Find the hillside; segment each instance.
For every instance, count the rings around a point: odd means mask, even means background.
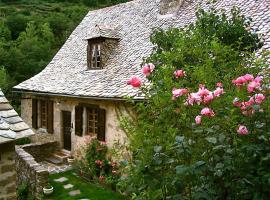
[[[10,91],[13,86],[31,77],[41,71],[48,63],[63,44],[70,34],[86,14],[90,10],[96,9],[107,6],[119,3],[127,2],[129,0],[0,0],[0,86],[7,94],[11,99],[12,97]]]

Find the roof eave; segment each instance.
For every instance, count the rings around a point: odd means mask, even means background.
[[[121,101],[123,102],[128,100],[123,97],[111,97],[93,96],[87,96],[77,95],[56,93],[46,92],[35,91],[20,89],[13,88],[13,91],[11,91],[15,93],[26,94],[34,95],[45,96],[63,97],[72,98],[86,99],[99,100],[104,100],[117,101]],[[146,99],[142,97],[134,97],[134,99],[132,99],[136,102],[143,101]]]

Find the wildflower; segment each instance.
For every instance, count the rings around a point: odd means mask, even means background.
[[[195,117],[195,121],[197,125],[201,124],[201,118],[203,118],[199,115]]]
[[[142,83],[142,81],[139,77],[135,76],[132,76],[130,80],[128,80],[127,84],[130,85],[132,85],[134,87],[140,87]]]
[[[185,76],[185,72],[182,70],[178,70],[174,72],[174,74],[176,78],[183,77]]]
[[[208,108],[203,108],[201,111],[201,115],[205,115],[206,116],[211,117],[215,116],[215,114],[212,109]]]
[[[112,170],[112,174],[117,174],[117,171],[116,170]]]
[[[238,128],[237,132],[241,135],[247,135],[249,132],[246,126],[240,125]]]

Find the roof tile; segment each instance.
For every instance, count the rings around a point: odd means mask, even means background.
[[[128,95],[139,98],[137,89],[127,86],[126,81],[133,75],[137,75],[143,77],[140,66],[144,58],[149,56],[152,52],[153,46],[150,41],[150,36],[154,28],[158,28],[167,29],[171,27],[183,27],[195,20],[195,10],[199,1],[186,1],[176,15],[159,15],[160,0],[155,1],[151,0],[135,0],[130,2],[94,11],[90,11],[87,15],[73,32],[60,50],[53,59],[43,71],[30,79],[16,86],[15,90],[49,93],[60,95],[68,95],[88,97],[122,98]],[[89,37],[94,37],[97,24],[109,25],[114,28],[117,28],[117,33],[121,34],[121,39],[115,49],[115,53],[109,57],[107,64],[103,70],[95,70],[87,71],[87,43],[84,39]],[[254,19],[251,25],[251,29],[266,34],[263,38],[265,42],[263,49],[269,49],[270,41],[269,42],[270,35],[265,33],[269,32],[270,24],[270,5],[268,0],[221,0],[214,4],[217,9],[225,9],[227,13],[234,6],[238,6],[246,16]],[[201,3],[202,8],[208,9],[209,4]],[[108,34],[108,30],[104,32]],[[98,35],[104,34],[103,32]]]

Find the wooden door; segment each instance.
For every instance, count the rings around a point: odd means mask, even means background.
[[[67,151],[71,151],[71,112],[67,111],[62,111],[62,116],[63,122],[62,120],[63,126],[63,133],[64,145],[64,149],[69,150]]]

